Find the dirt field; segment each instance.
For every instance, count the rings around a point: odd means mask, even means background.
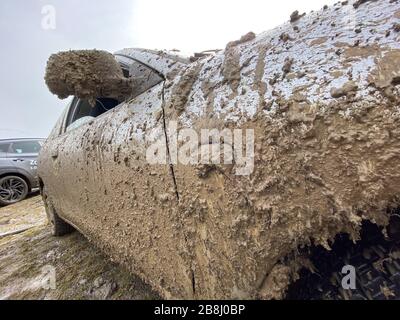
[[[18,204],[6,207],[0,207],[0,299],[126,299],[157,299],[157,295],[142,281],[129,273],[119,266],[112,263],[81,235],[77,232],[61,238],[55,238],[51,236],[41,198],[38,194],[34,194],[32,197]]]

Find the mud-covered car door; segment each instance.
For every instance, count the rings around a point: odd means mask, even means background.
[[[142,72],[142,83],[137,83],[136,89],[141,93],[132,99],[72,130],[67,130],[50,145],[52,155],[51,166],[58,172],[43,183],[58,184],[59,196],[51,199],[60,216],[75,226],[86,236],[97,243],[109,255],[119,261],[123,261],[131,271],[150,281],[153,286],[162,289],[165,297],[193,297],[193,290],[191,273],[185,261],[187,254],[179,217],[177,196],[173,176],[167,160],[164,164],[153,165],[148,160],[147,153],[149,148],[158,143],[165,144],[165,137],[163,111],[163,82],[161,77],[156,85],[152,85],[155,79],[146,66],[131,66],[131,73]],[[176,286],[169,287],[165,284],[173,284],[176,279],[181,279]],[[146,88],[146,82],[151,79],[147,86],[151,84],[151,88]],[[167,150],[162,148],[165,157]]]

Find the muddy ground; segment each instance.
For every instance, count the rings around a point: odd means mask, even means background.
[[[145,300],[158,298],[148,285],[119,266],[111,262],[81,235],[77,232],[61,238],[54,238],[47,223],[45,211],[40,196],[36,193],[23,202],[10,206],[0,208],[0,299],[109,299],[113,300],[119,299]]]

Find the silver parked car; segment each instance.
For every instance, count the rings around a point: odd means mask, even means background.
[[[37,158],[43,142],[43,139],[8,139],[6,140],[0,140],[0,205],[7,205],[18,202],[26,198],[26,197],[33,189],[38,187],[37,168]]]

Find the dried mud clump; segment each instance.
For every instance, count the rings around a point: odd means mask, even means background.
[[[346,96],[354,95],[355,93],[358,89],[358,85],[353,81],[348,81],[348,82],[344,84],[341,88],[333,88],[331,91],[331,96],[334,98],[340,98]]]
[[[369,82],[375,87],[379,89],[384,89],[389,87],[398,85],[400,82],[400,50],[393,50],[386,53],[383,58],[376,58],[376,67],[369,76]]]
[[[286,33],[282,33],[280,36],[280,40],[283,40],[281,41],[286,42],[292,40],[292,38]]]
[[[133,87],[132,81],[124,77],[122,69],[112,54],[104,51],[92,50],[79,50],[62,52],[51,55],[48,61],[45,76],[45,81],[50,91],[61,99],[65,99],[69,96],[75,96],[82,99],[86,99],[93,103],[97,97],[104,97],[113,98],[122,101],[129,97],[132,93]]]
[[[353,5],[353,7],[357,9],[358,8],[363,4],[369,2],[374,1],[378,1],[376,0],[360,0],[356,1]]]
[[[225,58],[224,63],[222,69],[222,73],[225,82],[230,84],[231,87],[233,92],[236,92],[238,88],[241,77],[240,72],[241,68],[240,61],[240,53],[232,48],[231,50],[227,50],[225,54]]]
[[[287,74],[291,72],[294,60],[295,59],[289,58],[288,57],[285,61],[285,62],[282,69],[284,76],[284,78]]]
[[[222,68],[222,73],[225,82],[230,84],[233,92],[236,92],[241,78],[240,73],[241,68],[240,61],[240,48],[236,47],[240,45],[254,40],[256,36],[253,32],[249,32],[238,40],[234,41],[228,43],[225,50],[225,57],[224,62]]]
[[[296,11],[293,12],[290,17],[290,22],[293,23],[299,20],[306,15],[304,14],[306,13],[304,13],[300,15],[299,13],[300,12],[296,10]]]
[[[289,286],[292,281],[291,276],[291,269],[287,266],[279,264],[274,268],[266,279],[259,293],[259,298],[266,300],[282,300],[285,296],[285,288]]]
[[[395,103],[399,101],[398,88],[400,81],[400,50],[393,50],[388,52],[381,58],[376,58],[376,65],[375,69],[371,72],[368,79],[370,85],[377,89],[387,98],[391,101]]]
[[[195,63],[180,74],[180,80],[173,86],[172,91],[173,92],[170,103],[168,105],[170,109],[174,109],[180,115],[185,109],[185,107],[188,102],[189,97],[192,90],[193,85],[197,78],[200,72],[202,67],[202,63]]]
[[[228,49],[250,41],[255,39],[256,37],[255,33],[254,32],[250,32],[240,38],[239,40],[233,41],[228,43],[226,48]]]

